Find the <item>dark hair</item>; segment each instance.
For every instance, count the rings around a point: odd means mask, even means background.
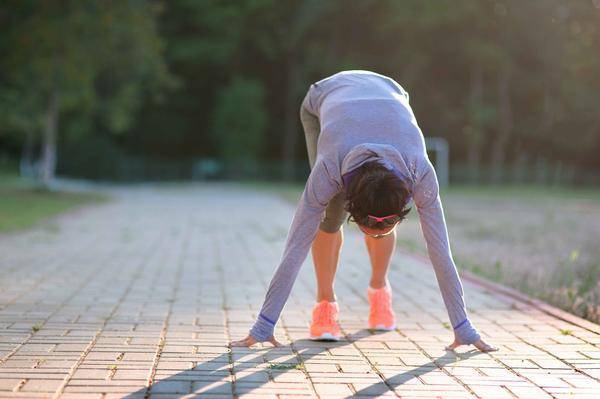
[[[379,217],[396,214],[399,218],[392,218],[393,223],[404,220],[411,208],[404,209],[409,200],[410,193],[405,182],[390,170],[376,161],[369,161],[360,166],[350,181],[346,190],[347,203],[345,208],[349,213],[347,221],[353,221],[365,227],[376,229],[383,229],[391,225],[388,221],[377,222],[374,218],[369,218],[368,214]]]

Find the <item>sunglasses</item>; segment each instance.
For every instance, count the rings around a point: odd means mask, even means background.
[[[374,238],[378,238],[386,236],[392,234],[396,225],[400,222],[400,218],[398,215],[394,214],[382,217],[372,216],[374,215],[368,215],[368,220],[373,220],[379,223],[379,222],[383,223],[388,227],[392,227],[388,232],[380,234],[371,234],[364,231],[360,224],[357,223],[362,232],[369,236]]]
[[[369,220],[375,220],[376,223],[382,222],[386,224],[393,224],[398,220],[399,216],[395,214],[387,215],[389,216],[379,217],[368,214],[367,216]]]

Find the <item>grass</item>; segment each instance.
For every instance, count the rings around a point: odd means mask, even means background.
[[[0,233],[10,232],[33,226],[51,217],[82,205],[106,201],[106,196],[95,193],[82,193],[51,191],[43,188],[34,181],[20,178],[13,171],[0,171]],[[50,233],[57,232],[57,225],[49,224],[45,229]]]
[[[600,248],[597,244],[597,238],[600,234],[600,188],[580,188],[514,184],[497,186],[457,184],[441,190],[441,195],[453,258],[458,268],[466,269],[490,280],[509,286],[594,322],[600,323]],[[428,255],[415,206],[397,230],[398,244],[411,252]],[[296,207],[305,184],[244,183],[247,187],[276,194]]]
[[[41,330],[42,326],[42,324],[41,323],[38,323],[34,324],[31,328],[32,332],[35,333]]]
[[[270,363],[268,366],[269,369],[276,370],[290,370],[294,369],[299,370],[303,370],[305,366],[301,363]]]

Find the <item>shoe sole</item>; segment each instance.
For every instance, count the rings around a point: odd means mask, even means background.
[[[396,329],[396,325],[390,326],[392,327],[387,327],[381,324],[378,325],[369,327],[371,330],[382,331],[392,331]]]
[[[322,335],[318,336],[310,336],[310,340],[319,341],[339,341],[340,337],[332,334],[330,333],[323,333]]]

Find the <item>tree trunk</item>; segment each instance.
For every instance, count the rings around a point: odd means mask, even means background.
[[[299,109],[300,105],[297,100],[296,95],[296,86],[300,76],[301,68],[297,64],[295,51],[292,51],[288,59],[288,70],[287,91],[285,99],[285,104],[283,126],[283,146],[282,150],[283,158],[283,179],[290,182],[294,176],[296,147],[299,133],[297,128],[299,115]]]
[[[527,152],[523,149],[521,144],[518,144],[515,150],[515,157],[513,161],[512,168],[513,172],[512,175],[512,179],[514,182],[521,183],[528,182],[530,178],[529,170],[527,167],[527,162],[528,156]]]
[[[548,90],[546,90],[544,94],[543,110],[543,114],[541,126],[541,132],[544,137],[547,137],[554,124],[554,109],[553,100]]]
[[[28,129],[26,132],[26,136],[21,155],[20,164],[20,173],[21,177],[33,177],[37,175],[37,171],[34,170],[34,150],[35,140],[34,133],[32,129]]]
[[[513,124],[513,118],[510,97],[510,66],[504,65],[499,72],[498,81],[499,128],[497,136],[493,142],[491,157],[492,174],[491,179],[492,183],[500,183],[502,176],[502,169],[505,163],[506,155],[506,145],[511,135]]]
[[[477,182],[479,178],[479,170],[481,155],[481,144],[483,140],[483,128],[480,117],[478,114],[480,109],[483,105],[483,69],[479,63],[474,62],[471,69],[469,103],[469,127],[467,131],[467,144],[468,148],[467,158],[469,170],[469,179],[473,182]]]
[[[48,106],[45,117],[44,124],[42,142],[41,178],[44,186],[47,188],[55,176],[57,145],[57,135],[59,111],[59,98],[58,91],[54,90],[50,96]]]

